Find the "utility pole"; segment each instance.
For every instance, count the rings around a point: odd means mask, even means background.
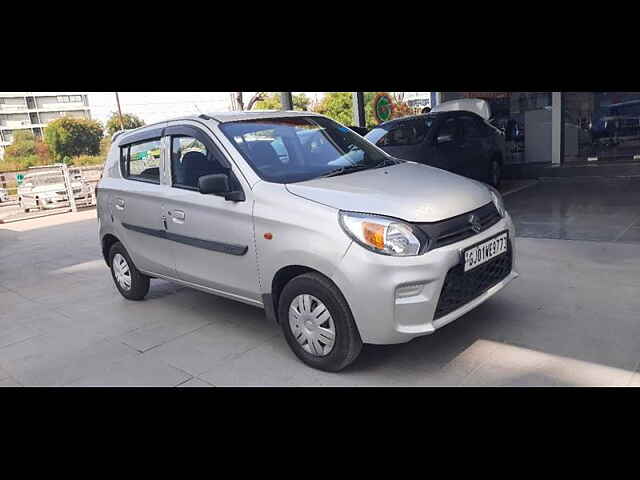
[[[280,92],[281,94],[281,110],[287,111],[288,110],[293,110],[293,106],[292,93],[290,92]]]
[[[366,127],[366,122],[365,114],[364,99],[363,92],[352,92],[352,101],[353,121],[356,126],[361,127]]]
[[[116,99],[118,110],[121,129],[124,130],[124,124],[121,109],[118,93],[119,92],[115,92]]]

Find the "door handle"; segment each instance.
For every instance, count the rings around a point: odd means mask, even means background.
[[[116,209],[120,210],[124,210],[125,206],[125,202],[124,199],[120,198],[116,198],[115,203]]]
[[[184,211],[178,210],[174,210],[172,216],[174,222],[177,223],[184,223],[186,216]]]

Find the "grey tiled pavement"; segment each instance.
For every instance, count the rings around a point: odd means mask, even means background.
[[[128,302],[117,293],[98,247],[94,210],[4,225],[0,225],[0,386],[39,385],[95,386],[100,385],[170,386],[285,385],[301,386],[498,385],[640,385],[640,311],[640,245],[529,238],[518,238],[520,278],[491,300],[435,334],[396,346],[366,346],[356,364],[337,375],[311,370],[294,357],[277,327],[267,322],[262,310],[154,279],[149,296],[144,302]]]

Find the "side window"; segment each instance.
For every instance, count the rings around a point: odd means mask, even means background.
[[[198,190],[198,178],[208,175],[219,173],[225,173],[228,171],[210,154],[204,144],[195,138],[186,136],[174,136],[171,140],[171,166],[172,184],[174,187]]]
[[[447,118],[444,122],[440,127],[437,136],[439,140],[442,137],[450,137],[451,140],[455,140],[457,136],[457,123],[455,118]]]
[[[425,126],[423,125],[418,126],[418,124],[414,122],[406,122],[393,127],[390,131],[377,142],[377,146],[383,147],[400,146],[410,145],[418,143],[424,138],[424,134]]]
[[[129,179],[149,182],[160,184],[160,156],[161,150],[160,143],[160,139],[155,139],[129,145],[121,148],[121,164],[123,176]]]
[[[461,130],[462,138],[476,139],[484,136],[483,131],[478,123],[476,119],[470,116],[460,116],[459,121],[461,125]]]

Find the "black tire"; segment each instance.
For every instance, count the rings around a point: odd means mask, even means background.
[[[125,248],[120,242],[116,242],[111,248],[109,252],[109,264],[113,280],[116,287],[123,297],[129,300],[138,301],[144,299],[149,290],[150,284],[150,278],[138,271]],[[131,285],[129,289],[126,289],[121,286],[116,277],[113,260],[117,254],[122,255],[128,264],[131,280]]]
[[[353,362],[361,352],[362,346],[362,341],[356,326],[350,309],[340,290],[328,279],[319,273],[311,272],[296,277],[289,281],[282,290],[278,304],[278,318],[288,344],[298,358],[308,365],[319,370],[334,372],[340,371]],[[324,356],[317,356],[305,351],[295,338],[291,330],[289,322],[289,308],[293,300],[300,294],[309,294],[314,296],[324,304],[331,315],[335,326],[335,343],[330,352]]]
[[[489,177],[489,183],[495,188],[499,188],[501,183],[502,173],[502,166],[500,161],[496,159],[493,159],[490,164]]]

